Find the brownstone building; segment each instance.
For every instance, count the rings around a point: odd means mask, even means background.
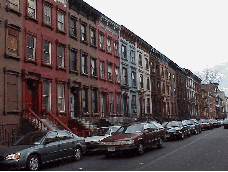
[[[22,50],[22,21],[23,5],[23,1],[19,0],[2,0],[0,3],[0,51],[0,111],[0,133],[11,133],[12,128],[17,129],[17,125],[20,124],[21,115],[22,111],[22,99],[21,72]],[[4,140],[6,138],[0,138],[0,140],[3,139]]]

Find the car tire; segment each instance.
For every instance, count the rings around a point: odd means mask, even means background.
[[[163,147],[164,145],[163,139],[161,138],[160,137],[159,142],[157,145],[157,149],[158,147],[159,149]]]
[[[183,132],[181,135],[181,140],[184,140],[185,138],[185,136]]]
[[[74,150],[73,158],[75,161],[79,161],[82,157],[82,150],[78,147],[77,146]]]
[[[138,155],[143,155],[144,153],[144,146],[142,142],[139,142],[136,149]]]
[[[33,154],[34,155],[30,155],[27,160],[27,169],[30,171],[36,171],[40,170],[41,165],[40,160],[40,159],[37,155]]]

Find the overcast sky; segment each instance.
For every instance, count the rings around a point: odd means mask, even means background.
[[[180,67],[189,69],[194,72],[202,70],[206,68],[211,68],[217,65],[228,62],[228,0],[83,0],[118,24],[123,25],[140,37],[180,66]]]

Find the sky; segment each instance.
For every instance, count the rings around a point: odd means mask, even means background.
[[[181,67],[191,70],[193,73],[204,70],[206,68],[216,68],[216,70],[220,70],[220,65],[222,69],[228,69],[228,42],[228,0],[139,0],[83,0],[119,25],[123,25],[144,40]]]

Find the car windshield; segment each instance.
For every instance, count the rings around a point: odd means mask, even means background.
[[[107,133],[105,132],[108,132],[109,128],[107,127],[103,127],[105,128],[99,128],[97,134],[97,136],[103,136]]]
[[[35,143],[42,143],[40,142],[44,139],[42,138],[47,134],[45,133],[29,133],[27,134],[20,139],[14,144],[17,145],[35,145]]]
[[[182,126],[182,122],[180,121],[171,121],[173,122],[169,122],[166,126],[167,127],[181,127]]]
[[[106,135],[111,135],[111,133],[115,132],[121,127],[117,126],[111,126],[113,127],[109,127],[108,131],[104,134]]]
[[[190,120],[186,120],[185,122],[189,125],[194,125],[194,121]]]
[[[202,119],[201,122],[206,123],[210,122],[209,121],[209,119]]]
[[[116,134],[136,134],[144,132],[143,131],[143,125],[131,125],[127,126],[124,126],[122,127],[118,130],[117,130]]]

